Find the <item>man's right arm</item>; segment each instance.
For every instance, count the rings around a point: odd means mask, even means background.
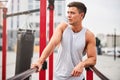
[[[60,42],[62,38],[62,35],[64,28],[66,25],[65,23],[62,23],[58,25],[50,40],[50,41],[43,51],[41,56],[40,59],[42,59],[44,61],[50,54],[54,49]]]
[[[67,25],[66,23],[62,23],[58,25],[55,31],[52,36],[50,41],[43,51],[40,57],[37,62],[32,65],[32,67],[36,67],[35,66],[39,67],[39,71],[41,67],[42,69],[42,65],[46,59],[52,52],[54,49],[60,42],[62,38],[62,34]]]

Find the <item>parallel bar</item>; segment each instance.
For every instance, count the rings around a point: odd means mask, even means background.
[[[6,80],[23,80],[30,76],[32,74],[36,72],[37,70],[37,68],[31,68],[33,69],[29,69],[24,72],[23,72],[20,74],[14,76]]]
[[[6,80],[6,56],[7,58],[6,53],[7,45],[6,47],[7,43],[7,39],[6,28],[6,17],[5,17],[7,12],[7,8],[3,8],[3,27],[2,40],[2,80]]]
[[[46,0],[41,0],[40,3],[40,54],[41,56],[42,52],[44,49],[46,45]],[[39,74],[39,80],[46,80],[46,71],[45,70],[41,70]]]
[[[95,73],[101,80],[111,80],[108,78],[104,75],[97,69],[95,67],[91,67],[91,68]]]

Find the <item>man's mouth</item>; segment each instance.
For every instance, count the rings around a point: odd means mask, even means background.
[[[68,21],[72,21],[72,19],[68,19]]]

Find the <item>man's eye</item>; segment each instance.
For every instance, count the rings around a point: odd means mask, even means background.
[[[73,12],[71,12],[71,14],[76,14]]]
[[[66,12],[69,14],[76,14],[73,12]]]

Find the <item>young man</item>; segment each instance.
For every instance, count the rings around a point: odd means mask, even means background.
[[[54,80],[84,80],[83,71],[84,68],[90,66],[94,66],[96,63],[96,44],[95,37],[93,33],[87,29],[83,27],[82,22],[82,21],[85,16],[87,9],[85,5],[83,3],[79,2],[72,2],[68,4],[68,12],[67,10],[68,18],[68,23],[62,23],[58,25],[50,41],[46,47],[43,51],[42,54],[37,62],[32,65],[32,67],[39,67],[39,71],[41,68],[43,63],[46,59],[51,53],[58,44],[60,44],[58,52],[58,56],[55,64],[54,75]],[[83,61],[82,60],[82,56],[83,52],[86,52],[87,56],[87,59]]]

